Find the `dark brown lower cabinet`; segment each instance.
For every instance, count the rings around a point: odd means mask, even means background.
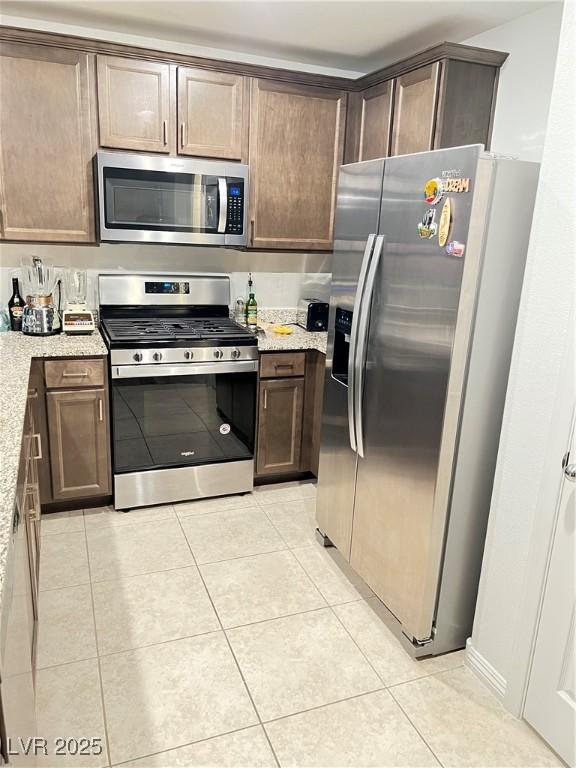
[[[103,496],[110,493],[108,410],[107,389],[102,388],[51,391],[47,393],[48,427],[49,434],[52,484],[52,497],[54,501],[95,496]]]
[[[304,397],[304,377],[293,377],[265,380],[260,380],[259,397],[259,418],[257,460],[257,475],[268,475],[300,471]]]

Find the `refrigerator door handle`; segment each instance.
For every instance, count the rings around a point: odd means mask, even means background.
[[[356,451],[360,457],[364,458],[363,421],[362,406],[365,363],[366,363],[366,348],[368,333],[368,328],[375,278],[383,248],[384,236],[378,235],[375,242],[373,254],[366,277],[364,297],[361,309],[361,315],[359,320],[356,344],[354,385],[354,418],[356,441]]]
[[[353,451],[357,452],[357,446],[355,420],[355,388],[356,354],[359,323],[363,297],[368,270],[376,236],[375,234],[370,234],[367,239],[361,266],[354,303],[350,338],[348,368],[348,421],[350,445]]]

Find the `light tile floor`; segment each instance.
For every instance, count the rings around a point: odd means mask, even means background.
[[[463,651],[423,661],[411,660],[375,612],[380,603],[335,550],[324,550],[314,539],[315,485],[309,482],[259,487],[252,494],[118,513],[109,508],[44,516],[42,526],[40,625],[37,680],[39,736],[102,738],[104,754],[64,759],[65,765],[98,767],[113,765],[162,768],[185,766],[439,766],[518,767],[562,765],[525,723],[512,718],[464,665]],[[43,765],[59,766],[63,759],[50,755]]]

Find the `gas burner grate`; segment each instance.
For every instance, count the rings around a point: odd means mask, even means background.
[[[109,318],[102,321],[106,331],[112,341],[132,341],[149,340],[164,341],[189,339],[198,340],[215,338],[228,339],[248,336],[252,333],[229,318]]]

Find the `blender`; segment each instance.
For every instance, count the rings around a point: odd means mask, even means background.
[[[87,274],[85,270],[71,268],[64,271],[64,282],[66,302],[66,306],[63,312],[62,323],[64,332],[68,334],[91,334],[95,329],[95,320],[92,311],[87,308],[86,300],[87,294]]]
[[[45,336],[57,334],[61,329],[60,315],[53,299],[53,294],[58,283],[58,272],[55,266],[34,256],[29,259],[23,259],[21,264],[22,278],[26,303],[23,313],[22,324],[22,332],[28,335]]]

